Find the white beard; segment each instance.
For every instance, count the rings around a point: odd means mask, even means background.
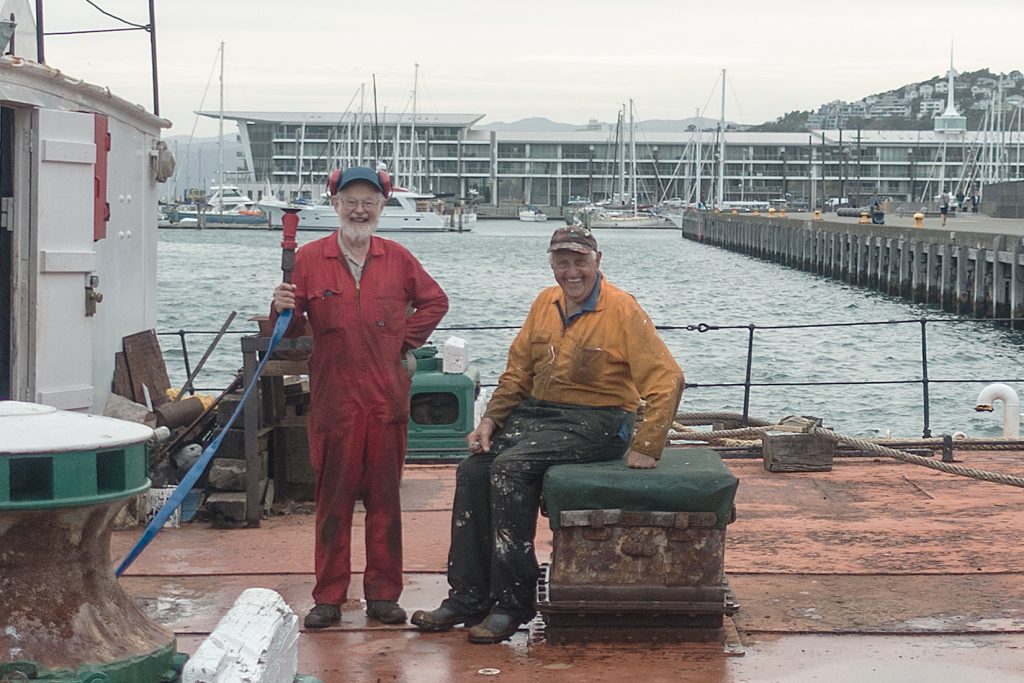
[[[361,245],[367,243],[377,227],[377,223],[353,223],[342,220],[341,227],[341,232],[344,238],[349,242],[356,245]]]

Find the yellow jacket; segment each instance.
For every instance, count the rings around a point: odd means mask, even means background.
[[[539,400],[597,407],[614,407],[636,412],[641,398],[645,401],[644,417],[637,427],[631,448],[656,458],[660,457],[685,384],[683,372],[656,331],[652,322],[633,296],[601,279],[596,309],[580,316],[565,329],[556,302],[566,311],[568,305],[558,285],[543,290],[534,302],[524,324],[510,347],[507,366],[489,402],[485,415],[501,426],[521,401],[531,396]]]

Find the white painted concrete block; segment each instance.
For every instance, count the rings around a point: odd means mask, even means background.
[[[481,388],[479,394],[474,403],[474,426],[478,426],[486,410],[488,401],[488,393],[486,388]]]
[[[182,683],[292,683],[296,677],[298,654],[298,618],[279,594],[269,589],[253,588],[243,592],[229,612],[223,617],[214,631],[201,645],[187,663],[182,674]]]
[[[469,359],[468,344],[466,340],[458,337],[452,336],[445,340],[442,352],[442,369],[443,373],[458,374],[465,372],[469,364]]]

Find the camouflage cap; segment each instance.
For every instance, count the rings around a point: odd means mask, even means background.
[[[547,252],[551,252],[562,249],[566,249],[582,253],[597,252],[597,242],[589,229],[579,225],[574,225],[557,229],[553,234]]]

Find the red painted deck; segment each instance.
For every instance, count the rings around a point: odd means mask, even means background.
[[[727,626],[727,644],[550,646],[539,631],[522,631],[508,643],[490,646],[469,645],[462,630],[422,635],[411,627],[369,626],[357,601],[345,605],[341,627],[301,634],[300,671],[329,683],[355,681],[408,681],[418,683],[481,680],[526,681],[897,681],[1022,681],[1024,671],[1024,491],[885,460],[839,458],[832,472],[775,474],[765,472],[759,460],[726,460],[740,480],[737,521],[727,531],[726,569],[741,609]],[[121,581],[153,618],[177,632],[180,651],[193,652],[244,588],[260,586],[277,590],[301,617],[311,606],[313,535],[312,516],[295,514],[267,519],[259,529],[216,530],[201,522],[162,532]],[[406,588],[401,603],[409,610],[435,607],[446,594],[445,570],[454,467],[409,466],[404,481]],[[967,466],[1024,476],[1024,452],[973,452],[961,456]],[[142,531],[114,532],[112,555],[120,560]],[[538,550],[544,560],[550,550],[550,531],[542,520]],[[361,533],[355,532],[354,568],[360,572],[363,554]],[[360,574],[356,575],[350,598],[361,596]]]

